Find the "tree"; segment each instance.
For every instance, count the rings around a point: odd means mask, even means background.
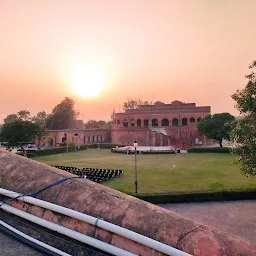
[[[47,118],[46,123],[46,127],[49,129],[65,129],[72,128],[73,125],[76,118],[78,114],[74,109],[75,101],[67,97],[63,100],[63,101],[56,106],[55,106],[51,113]]]
[[[101,128],[99,127],[104,126],[108,123],[107,122],[102,120],[98,121],[94,120],[90,120],[85,124],[85,128]]]
[[[20,120],[26,121],[30,120],[30,112],[26,110],[22,110],[18,112],[17,115]]]
[[[31,120],[35,123],[39,125],[41,127],[45,127],[46,125],[47,116],[48,116],[45,111],[41,111],[43,112],[38,112],[36,116],[34,116]]]
[[[220,114],[209,115],[198,123],[198,128],[199,132],[205,135],[209,138],[211,138],[219,141],[220,147],[222,147],[222,138],[229,139],[229,134],[232,128],[231,127],[231,122],[235,120],[234,116],[228,113],[218,113]]]
[[[236,102],[236,107],[243,116],[243,118],[233,123],[233,129],[231,133],[231,136],[234,141],[239,143],[237,147],[233,150],[240,155],[239,160],[241,164],[241,170],[244,175],[249,176],[256,176],[256,75],[253,70],[255,70],[256,70],[256,60],[248,67],[253,71],[247,76],[248,82],[245,88],[241,90],[237,90],[235,94],[232,95],[232,97]]]
[[[124,111],[128,109],[135,109],[139,108],[140,105],[147,105],[149,104],[148,101],[144,101],[140,98],[130,98],[125,102],[123,104],[123,109]]]
[[[4,120],[4,124],[5,124],[16,121],[19,119],[17,115],[18,114],[11,114],[7,116]]]
[[[18,142],[29,142],[34,141],[37,137],[41,137],[45,134],[45,130],[36,124],[29,121],[28,121],[17,120],[12,122],[4,124],[1,129],[0,136],[3,140],[9,142],[9,145],[13,146],[18,144]]]

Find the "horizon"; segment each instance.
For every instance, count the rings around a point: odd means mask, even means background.
[[[0,111],[0,124],[8,114],[14,114],[21,110],[29,110],[32,116],[43,110],[50,114],[53,108],[66,97],[76,100],[76,110],[84,116],[84,120],[108,120],[113,109],[122,108],[122,103],[129,98],[139,97],[150,102],[161,101],[167,103],[177,100],[196,103],[197,106],[211,106],[211,113],[229,112],[235,116],[240,116],[234,107],[235,103],[230,96],[246,85],[245,75],[249,73],[248,65],[255,59],[256,34],[253,33],[255,1],[251,0],[233,2],[229,0],[220,1],[198,0],[194,1],[162,0],[121,1],[111,0],[107,2],[101,1],[63,0],[36,2],[29,0],[20,1],[10,0],[0,2],[0,32],[2,36],[0,51],[0,86],[1,90]]]

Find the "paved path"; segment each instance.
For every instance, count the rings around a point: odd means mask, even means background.
[[[185,217],[192,219],[197,222],[207,225],[216,227],[223,230],[251,241],[252,243],[256,245],[256,200],[246,200],[244,201],[218,202],[194,203],[172,204],[159,205],[160,207],[164,207]]]
[[[3,233],[0,231],[0,255],[3,256],[18,256],[22,255],[31,256],[42,256],[45,255],[41,253],[36,250],[9,236],[4,233]]]

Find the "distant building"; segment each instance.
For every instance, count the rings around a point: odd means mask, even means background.
[[[168,105],[159,101],[151,105],[143,105],[136,109],[131,109],[127,110],[123,113],[116,113],[114,125],[111,127],[104,127],[100,128],[84,129],[83,123],[80,119],[76,123],[74,129],[64,130],[49,130],[47,137],[52,139],[52,143],[54,146],[65,141],[71,142],[73,141],[80,144],[99,142],[111,142],[117,144],[132,145],[134,140],[136,139],[139,145],[152,146],[165,146],[170,145],[181,148],[187,148],[194,144],[196,139],[197,139],[205,145],[212,142],[199,133],[197,127],[197,123],[203,118],[211,113],[211,109],[210,106],[198,106],[194,103],[183,103],[179,101],[174,101]]]
[[[207,144],[208,142],[205,137],[198,132],[197,124],[201,119],[210,114],[211,110],[210,106],[198,106],[194,103],[183,103],[179,101],[174,101],[169,105],[159,101],[152,105],[143,105],[136,109],[131,109],[127,110],[123,113],[116,113],[115,118],[115,123],[111,130],[111,142],[119,144],[126,144],[131,145],[134,139],[138,140],[139,145],[156,146],[162,146],[173,145],[177,147],[186,148],[190,147],[194,142],[197,137],[203,144]]]

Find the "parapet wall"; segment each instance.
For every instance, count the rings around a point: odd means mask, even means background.
[[[202,225],[178,215],[172,212],[106,187],[87,180],[68,180],[66,182],[50,188],[38,194],[37,198],[79,211],[105,220],[180,249],[193,255],[208,256],[229,256],[256,255],[256,249],[247,241],[241,238],[232,236],[219,230]],[[35,191],[48,184],[50,184],[65,177],[74,176],[63,171],[4,151],[0,151],[0,187],[20,193],[27,193]],[[83,222],[34,206],[20,202],[13,202],[12,205],[33,214],[77,231],[83,233],[127,250],[139,255],[144,255],[159,256],[163,254],[104,230],[95,227]]]

